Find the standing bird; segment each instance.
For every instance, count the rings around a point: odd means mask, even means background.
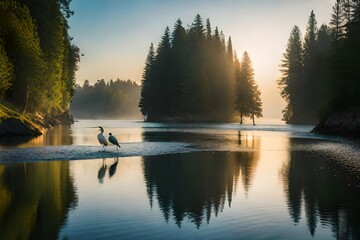
[[[105,148],[108,144],[108,143],[104,135],[103,136],[104,129],[100,126],[98,126],[98,127],[100,131],[100,132],[97,136],[97,138],[100,144],[103,146],[105,152]]]
[[[112,135],[112,133],[109,133],[109,135],[108,139],[111,144],[112,142],[112,144],[117,146],[117,152],[118,150],[118,146],[120,149],[120,146],[118,142],[118,141],[115,136]]]

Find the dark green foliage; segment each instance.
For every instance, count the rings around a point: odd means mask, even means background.
[[[5,0],[0,2],[0,33],[1,55],[5,54],[8,62],[8,66],[5,70],[1,69],[1,74],[13,72],[11,84],[11,87],[1,94],[8,101],[14,103],[16,107],[24,112],[38,113],[49,116],[56,115],[68,109],[71,97],[74,93],[75,73],[79,59],[79,49],[75,46],[71,44],[71,39],[68,35],[67,31],[68,27],[66,18],[70,17],[73,13],[69,8],[70,0],[48,0],[50,1],[36,0],[29,1],[21,0]]]
[[[226,48],[225,43],[225,37],[216,27],[214,33],[212,32],[209,18],[207,19],[205,28],[201,17],[198,14],[191,25],[187,30],[183,27],[180,18],[176,22],[171,37],[167,27],[157,49],[156,54],[153,45],[151,45],[145,65],[142,82],[141,98],[139,104],[141,112],[146,120],[152,121],[228,121],[233,119],[235,115],[234,106],[234,89],[235,82],[233,49],[230,37]]]
[[[13,74],[14,68],[13,70],[13,65],[9,60],[4,48],[3,43],[0,38],[1,43],[0,41],[0,99],[3,99],[5,94],[10,87],[11,87],[13,79]]]
[[[308,20],[303,46],[304,48],[303,64],[304,68],[303,75],[303,79],[300,88],[299,99],[301,104],[298,107],[298,116],[295,116],[294,120],[301,119],[300,121],[307,123],[317,123],[317,112],[321,104],[322,98],[322,89],[320,84],[319,69],[319,54],[318,52],[320,47],[325,47],[318,44],[318,33],[317,23],[314,12],[312,10]]]
[[[77,85],[71,105],[71,111],[75,118],[80,118],[84,119],[91,118],[105,119],[110,118],[119,118],[123,119],[127,118],[138,119],[142,116],[138,112],[137,106],[138,100],[140,97],[140,86],[129,80],[126,81],[117,79],[116,81],[110,80],[112,81],[106,83],[103,79],[96,82],[92,87],[86,79],[82,87]]]
[[[317,117],[324,117],[332,112],[360,106],[360,76],[359,72],[360,66],[360,20],[359,16],[360,2],[357,0],[337,0],[334,5],[330,23],[331,29],[324,24],[317,31],[315,16],[312,11],[308,22],[307,29],[304,41],[304,47],[302,51],[299,30],[293,31],[290,38],[281,66],[282,77],[278,82],[281,89],[282,96],[286,101],[288,105],[284,111],[284,120],[290,123],[315,123]]]
[[[254,72],[251,60],[247,53],[248,52],[244,52],[241,63],[241,66],[236,56],[235,63],[235,72],[236,90],[236,94],[235,109],[239,112],[240,116],[240,125],[243,121],[243,118],[246,117],[252,118],[254,126],[255,124],[255,117],[262,117],[262,104],[260,96],[260,92],[254,78]]]
[[[154,76],[153,75],[153,71],[154,73],[153,67],[155,60],[155,54],[153,45],[151,42],[151,44],[147,58],[145,64],[144,71],[142,77],[142,83],[141,96],[140,101],[138,106],[139,106],[142,115],[145,116],[149,113],[151,112],[151,107],[153,104],[151,101],[155,98],[152,96],[155,91],[153,89],[154,84],[153,83]]]
[[[301,34],[300,29],[295,25],[290,35],[285,53],[284,52],[280,70],[283,76],[278,80],[278,84],[281,90],[281,95],[287,103],[286,107],[283,111],[283,119],[288,122],[292,117],[297,115],[297,109],[299,108],[300,102],[298,99],[300,85],[303,73],[303,50],[301,40]]]
[[[344,10],[342,6],[343,0],[336,0],[336,1],[333,7],[333,12],[332,12],[330,24],[332,28],[332,32],[334,40],[338,40],[344,36],[344,29],[345,25],[344,16],[343,12]]]

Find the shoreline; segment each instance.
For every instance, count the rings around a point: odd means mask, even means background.
[[[349,137],[357,139],[360,139],[360,107],[353,107],[344,110],[331,113],[330,115],[320,121],[315,127],[311,133],[332,135]]]
[[[45,130],[49,129],[54,126],[61,124],[70,124],[74,123],[73,117],[66,111],[56,116],[50,118],[41,116],[42,115],[21,114],[14,110],[7,107],[0,103],[0,137],[17,136],[23,136],[34,137],[41,136]]]

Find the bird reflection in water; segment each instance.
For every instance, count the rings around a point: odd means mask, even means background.
[[[118,163],[118,157],[116,157],[115,159],[114,157],[114,162],[109,168],[109,177],[111,178],[116,172],[117,167]]]
[[[99,183],[103,183],[103,180],[106,172],[107,166],[105,163],[105,160],[107,159],[103,158],[103,161],[101,166],[98,172],[98,177]]]
[[[98,171],[98,177],[99,183],[104,183],[104,178],[107,170],[106,159],[107,158],[103,158],[101,166],[99,170]],[[110,178],[116,173],[119,157],[115,157],[117,158],[114,158],[114,162],[110,165],[109,170],[109,178]]]

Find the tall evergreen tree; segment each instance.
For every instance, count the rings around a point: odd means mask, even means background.
[[[282,77],[278,81],[279,88],[281,89],[281,95],[287,103],[286,107],[283,111],[283,120],[289,121],[298,115],[297,109],[300,104],[299,99],[299,87],[301,83],[303,76],[303,51],[301,39],[301,34],[300,30],[298,26],[294,26],[292,30],[288,41],[286,50],[281,61],[280,70]]]
[[[189,69],[191,77],[188,78],[187,86],[185,89],[185,95],[188,100],[186,103],[186,109],[194,114],[200,114],[207,111],[209,107],[207,103],[210,98],[209,80],[207,75],[205,66],[206,60],[205,56],[206,52],[205,43],[206,43],[205,28],[204,28],[201,16],[197,14],[189,30]]]
[[[212,33],[210,21],[208,18],[206,21],[206,37],[208,40],[211,39],[212,35]]]
[[[234,59],[233,54],[233,50],[231,38],[230,36],[227,43],[227,54],[226,52],[227,58],[227,62],[229,65],[233,65]]]
[[[252,62],[247,52],[244,52],[241,63],[241,78],[243,78],[241,82],[245,83],[245,88],[248,92],[246,101],[245,105],[247,109],[244,115],[251,118],[253,122],[253,125],[255,125],[255,117],[260,118],[258,117],[262,117],[262,104],[260,96],[260,91],[254,77],[254,70],[252,64]]]
[[[331,21],[330,22],[332,29],[333,37],[335,41],[337,41],[341,38],[342,38],[344,33],[344,29],[343,29],[345,25],[343,15],[344,17],[342,5],[343,4],[343,0],[336,0],[334,5],[332,9]]]
[[[182,103],[185,101],[184,96],[184,92],[186,80],[189,77],[187,73],[188,73],[187,59],[188,54],[187,49],[187,33],[185,29],[182,25],[182,20],[178,19],[175,24],[174,29],[172,35],[172,43],[171,41],[172,49],[173,71],[172,76],[173,82],[171,86],[172,90],[171,100],[172,104],[172,115],[180,114],[184,111]]]
[[[304,41],[304,56],[303,60],[304,70],[304,74],[303,83],[300,87],[301,92],[299,95],[301,103],[299,109],[299,114],[301,114],[301,120],[299,121],[304,121],[306,123],[317,123],[317,112],[320,106],[321,102],[322,90],[321,85],[319,81],[317,64],[318,52],[318,44],[317,40],[318,32],[317,23],[314,12],[312,10],[308,20]]]
[[[141,92],[141,96],[139,104],[140,110],[145,119],[146,119],[148,115],[151,110],[150,108],[151,104],[152,96],[154,89],[152,89],[153,85],[152,83],[154,80],[153,71],[153,67],[155,60],[155,52],[154,48],[153,43],[151,43],[148,54],[146,60],[141,83],[142,81],[141,87],[142,85]]]
[[[235,69],[234,73],[235,77],[235,97],[236,95],[235,102],[235,110],[239,113],[240,117],[240,124],[244,123],[243,122],[244,117],[246,117],[246,113],[249,111],[248,108],[247,101],[249,98],[248,94],[249,94],[248,84],[246,80],[242,75],[241,67],[240,62],[236,54],[235,53],[234,69]]]
[[[236,109],[240,115],[240,124],[243,124],[243,117],[248,117],[252,119],[254,126],[255,124],[255,117],[262,117],[262,104],[260,96],[260,92],[254,78],[254,72],[251,60],[247,52],[244,52],[240,66],[239,60],[235,57],[235,65],[236,99],[235,103]]]

